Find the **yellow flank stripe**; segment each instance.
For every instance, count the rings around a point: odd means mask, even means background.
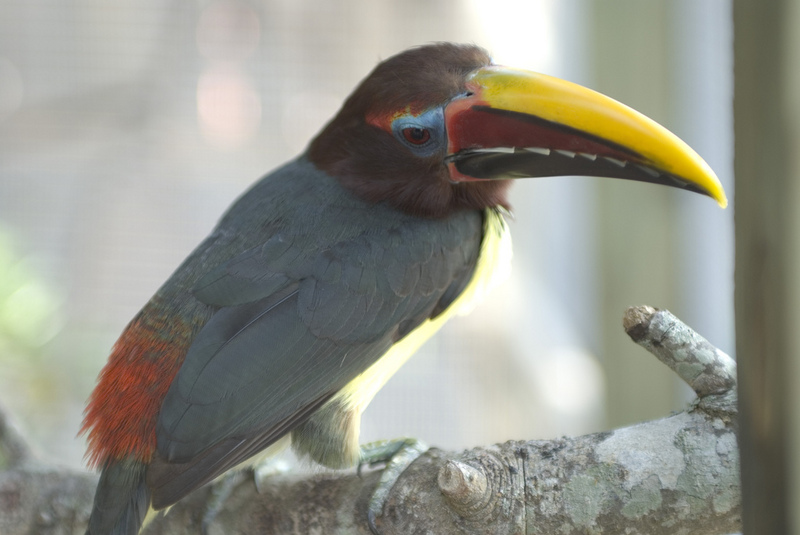
[[[715,173],[701,157],[683,141],[661,125],[629,107],[611,98],[577,84],[534,72],[497,66],[488,66],[475,71],[469,81],[480,86],[482,98],[493,108],[528,114],[576,129],[626,147],[640,154],[654,167],[687,180],[705,191],[724,208],[727,204],[725,193]]]
[[[357,418],[381,388],[398,369],[450,318],[455,314],[466,314],[482,299],[485,294],[505,278],[509,274],[511,255],[510,235],[502,215],[493,209],[487,209],[484,225],[484,237],[474,276],[462,295],[446,310],[434,319],[426,321],[393,346],[383,357],[344,387],[330,402],[344,402],[354,413]]]
[[[159,513],[163,512],[163,514],[167,514],[172,506],[169,506],[161,510],[157,511],[150,506],[148,506],[147,512],[139,532],[143,531],[150,523]]]

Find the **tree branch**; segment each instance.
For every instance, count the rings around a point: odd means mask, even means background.
[[[508,443],[457,453],[431,449],[408,467],[391,491],[378,525],[384,535],[418,533],[538,533],[725,534],[739,530],[741,513],[736,424],[735,363],[668,312],[640,306],[627,311],[624,322],[628,334],[669,366],[697,392],[699,398],[688,410],[669,417],[612,431],[571,438]],[[258,491],[252,478],[237,486],[209,528],[209,533],[342,533],[369,534],[366,518],[367,504],[381,474],[373,470],[361,477],[349,472],[274,476]],[[0,474],[0,533],[29,533],[31,524],[8,530],[10,518],[33,519],[59,482],[52,472],[34,472],[19,467]],[[185,499],[147,526],[147,535],[198,533],[213,492],[205,487]],[[85,475],[65,474],[62,478],[73,482],[81,501],[68,516],[76,530],[87,520],[91,494],[83,486],[97,480]],[[30,485],[38,505],[29,507],[22,498],[8,508],[8,481],[15,481],[21,490]]]

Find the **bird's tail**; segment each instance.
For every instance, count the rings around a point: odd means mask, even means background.
[[[145,483],[146,465],[139,461],[125,459],[118,461],[108,462],[103,467],[94,500],[93,507],[85,535],[137,535],[141,527],[150,506],[150,492]]]

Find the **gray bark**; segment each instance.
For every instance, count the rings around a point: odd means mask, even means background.
[[[669,417],[603,433],[552,440],[518,441],[461,452],[429,449],[405,471],[390,492],[377,526],[384,535],[425,533],[594,534],[727,534],[741,529],[741,506],[737,441],[735,363],[668,312],[640,306],[626,312],[625,327],[630,336],[661,359],[693,388],[699,396],[689,409]],[[252,477],[238,485],[208,528],[210,533],[342,533],[369,534],[366,509],[381,472],[373,470],[359,476],[350,472],[274,476],[257,489]],[[33,533],[81,533],[88,518],[95,477],[39,467],[24,454],[8,457],[5,471],[0,473],[0,533],[11,535]],[[213,488],[200,489],[148,524],[144,534],[198,534],[208,503],[214,499]],[[20,441],[12,440],[14,452],[19,450]]]

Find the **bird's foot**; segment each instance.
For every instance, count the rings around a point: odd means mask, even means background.
[[[208,502],[208,506],[203,516],[201,527],[202,535],[210,535],[210,528],[212,523],[222,509],[225,503],[232,493],[235,487],[245,480],[247,476],[247,472],[242,470],[231,470],[214,481],[211,486],[211,491],[212,495]]]
[[[212,483],[212,496],[209,501],[209,505],[204,514],[202,522],[202,535],[210,535],[210,527],[213,522],[236,487],[247,479],[249,474],[249,469],[242,470],[231,470],[220,477]],[[266,481],[273,476],[289,471],[291,467],[289,463],[282,459],[268,458],[254,464],[251,469],[257,491],[261,493]]]
[[[278,458],[271,458],[261,461],[253,466],[254,479],[257,491],[261,495],[267,481],[275,476],[291,471],[292,466],[287,460]]]
[[[361,446],[361,458],[358,468],[359,475],[364,465],[372,466],[377,464],[386,463],[380,479],[368,505],[368,521],[370,529],[375,535],[380,535],[377,525],[377,520],[381,516],[387,498],[399,477],[411,463],[428,450],[428,446],[416,439],[407,438],[384,441],[373,442]]]

